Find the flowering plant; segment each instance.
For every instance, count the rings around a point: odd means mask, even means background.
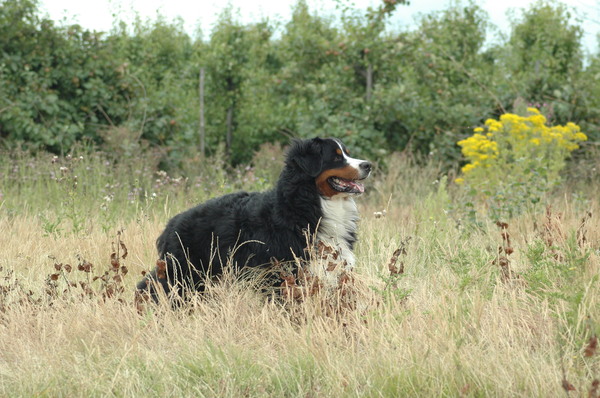
[[[528,205],[538,203],[546,192],[560,183],[560,171],[564,168],[566,160],[572,151],[580,147],[578,143],[587,140],[586,135],[580,131],[580,127],[573,123],[568,123],[564,126],[547,126],[545,117],[535,108],[527,108],[528,117],[509,113],[501,115],[499,120],[489,119],[485,122],[485,126],[475,128],[472,136],[458,142],[468,163],[461,168],[462,176],[455,180],[456,184],[466,185],[471,188],[471,194],[485,200],[490,206],[493,218],[498,219],[506,216],[511,217]]]

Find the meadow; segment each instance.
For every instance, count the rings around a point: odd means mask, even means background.
[[[281,167],[281,147],[265,145],[252,164],[225,171],[220,157],[190,159],[176,175],[156,171],[160,154],[134,156],[77,149],[67,156],[33,155],[23,152],[2,153],[0,175],[0,397],[69,396],[319,397],[323,396],[364,397],[395,396],[503,397],[600,396],[600,362],[597,339],[600,329],[600,250],[598,157],[570,162],[564,183],[544,196],[544,201],[499,224],[485,215],[487,209],[472,205],[461,187],[453,183],[456,173],[425,159],[415,159],[409,154],[392,154],[375,172],[364,195],[357,200],[361,214],[357,262],[348,296],[305,294],[301,300],[271,300],[231,276],[210,286],[206,294],[175,310],[164,304],[139,306],[134,299],[134,285],[156,262],[155,240],[170,216],[210,197],[241,189],[258,190],[271,187]]]

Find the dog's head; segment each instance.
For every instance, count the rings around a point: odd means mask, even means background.
[[[295,166],[300,171],[313,178],[320,194],[325,197],[332,198],[338,195],[356,195],[364,193],[364,186],[360,181],[368,177],[372,168],[371,163],[365,160],[352,158],[344,144],[340,140],[333,138],[322,139],[316,138],[307,140],[298,140],[293,143],[288,153],[286,163],[291,166]]]

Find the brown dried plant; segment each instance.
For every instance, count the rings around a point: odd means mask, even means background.
[[[497,221],[496,224],[500,229],[501,233],[502,243],[498,248],[498,254],[496,258],[492,263],[495,265],[499,266],[500,270],[501,280],[505,282],[520,280],[520,275],[516,274],[511,268],[510,263],[510,256],[515,252],[512,246],[510,234],[508,230],[509,226],[508,223]]]
[[[81,299],[86,298],[97,298],[103,301],[114,299],[124,303],[125,301],[122,297],[125,292],[124,277],[128,272],[128,267],[122,263],[127,258],[128,250],[121,238],[122,231],[118,231],[116,242],[112,242],[112,247],[108,268],[99,274],[94,274],[95,268],[93,264],[80,255],[77,256],[79,264],[75,267],[68,263],[54,262],[55,273],[50,274],[46,279],[46,297],[51,301],[55,299],[77,297]]]

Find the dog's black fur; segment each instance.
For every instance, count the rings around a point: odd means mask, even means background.
[[[156,300],[155,284],[147,282],[154,280],[169,294],[174,286],[203,291],[206,279],[222,275],[225,266],[231,263],[238,271],[244,267],[269,267],[272,258],[282,262],[292,262],[295,256],[302,258],[306,255],[307,240],[305,233],[315,233],[323,216],[322,200],[330,200],[335,194],[347,201],[352,194],[362,193],[362,185],[356,181],[366,178],[371,170],[371,163],[350,158],[345,147],[338,140],[314,138],[309,140],[297,140],[293,142],[287,154],[284,168],[274,189],[264,192],[239,192],[212,199],[173,217],[157,241],[158,254],[166,263],[166,268],[161,271],[157,268],[146,276],[137,286],[140,291],[149,291]],[[340,186],[324,180],[331,175],[339,177],[349,185]],[[355,231],[349,231],[346,244],[351,249],[356,239]],[[319,175],[323,177],[319,186],[317,182]]]

